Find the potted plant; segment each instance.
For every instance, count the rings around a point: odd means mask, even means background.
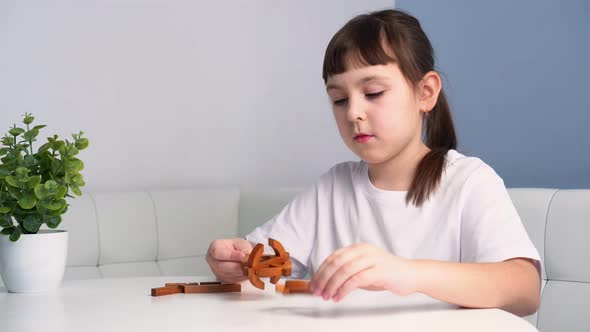
[[[64,273],[67,253],[67,231],[56,230],[68,208],[67,198],[73,198],[72,193],[78,196],[82,194],[80,188],[86,184],[80,171],[84,168],[83,162],[77,158],[78,152],[88,146],[88,139],[82,137],[83,132],[72,135],[73,141],[59,139],[58,134],[51,137],[34,152],[33,145],[40,131],[45,125],[30,126],[34,120],[33,114],[25,113],[23,121],[25,129],[15,125],[1,138],[0,157],[0,273],[8,291],[20,293],[42,292],[56,289],[60,284]],[[41,229],[44,224],[50,229]]]

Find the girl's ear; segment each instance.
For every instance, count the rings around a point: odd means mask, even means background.
[[[428,71],[424,76],[420,82],[419,87],[419,100],[420,110],[424,112],[429,112],[433,109],[437,102],[438,97],[441,90],[442,85],[440,77],[435,71]]]

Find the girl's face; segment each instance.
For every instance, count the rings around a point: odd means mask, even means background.
[[[421,106],[412,86],[404,77],[396,63],[353,68],[341,74],[333,75],[327,79],[327,92],[332,102],[333,113],[341,136],[347,146],[364,161],[371,164],[385,162],[394,158],[408,147],[412,151],[420,149],[422,144],[422,123]]]

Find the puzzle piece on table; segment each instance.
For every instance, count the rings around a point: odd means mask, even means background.
[[[276,292],[281,293],[285,295],[292,294],[311,294],[311,291],[309,287],[309,280],[288,280],[284,283],[278,283],[275,288]]]
[[[165,287],[153,288],[151,290],[151,296],[155,297],[160,296],[182,293],[210,293],[233,292],[241,292],[241,284],[223,284],[220,282],[214,281],[216,282],[210,282],[178,283],[166,283]]]
[[[261,242],[255,246],[250,254],[246,263],[244,263],[244,269],[252,285],[260,289],[264,289],[264,282],[259,278],[264,278],[269,277],[271,283],[275,284],[280,280],[281,276],[290,276],[292,272],[292,266],[289,253],[287,252],[279,241],[269,238],[268,242],[272,249],[273,248],[275,255],[263,255],[264,250],[264,246]]]

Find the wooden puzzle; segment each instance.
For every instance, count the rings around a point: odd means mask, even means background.
[[[285,250],[280,242],[274,239],[269,238],[268,241],[269,246],[274,250],[275,255],[263,255],[264,250],[264,246],[262,243],[258,243],[252,250],[244,267],[245,273],[252,284],[259,289],[264,289],[264,282],[259,278],[265,278],[269,277],[271,283],[275,284],[280,280],[281,276],[290,276],[292,272],[292,265],[289,254]]]
[[[276,285],[275,290],[280,293],[285,294],[310,293],[308,280],[288,280],[283,284],[277,284],[282,276],[290,276],[292,272],[292,265],[289,254],[278,240],[268,238],[268,245],[274,250],[275,255],[264,255],[264,245],[260,242],[254,247],[247,260],[243,265],[244,271],[252,285],[260,289],[264,289],[266,284],[259,278],[270,278],[270,282]],[[160,296],[183,293],[210,293],[233,292],[241,292],[241,284],[225,284],[218,281],[213,282],[171,283],[166,283],[164,287],[154,288],[151,289],[151,296],[155,297]]]

